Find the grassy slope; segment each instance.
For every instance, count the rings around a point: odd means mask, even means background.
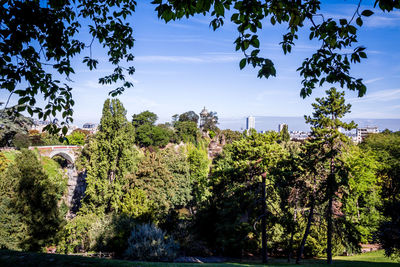
[[[199,266],[203,267],[220,266],[224,267],[255,266],[262,266],[257,264],[234,263],[216,264],[189,264],[167,263],[132,262],[130,261],[116,260],[98,259],[85,257],[50,254],[45,254],[26,252],[20,252],[4,250],[0,250],[0,266],[11,266],[15,267],[20,266],[150,266],[165,266],[172,267]],[[353,267],[362,266],[381,266],[385,267],[396,266],[400,266],[400,263],[384,257],[383,252],[379,251],[354,256],[344,257],[336,257],[334,261],[334,266],[349,266]],[[269,266],[286,266],[290,265],[295,266],[326,266],[324,260],[305,260],[302,265],[287,264],[284,260],[273,260]]]
[[[4,154],[6,158],[12,162],[14,161],[17,154],[17,153],[21,153],[18,151],[10,150],[12,151],[3,151],[2,153]]]

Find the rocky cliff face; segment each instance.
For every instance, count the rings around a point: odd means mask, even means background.
[[[66,197],[67,199],[67,203],[69,210],[66,217],[70,219],[76,216],[76,214],[79,209],[81,205],[81,199],[83,198],[86,187],[86,172],[80,172],[78,173],[74,165],[70,164],[66,169],[66,171],[68,178],[68,182],[67,186],[68,188],[68,192]]]
[[[212,159],[214,158],[221,153],[222,153],[223,148],[225,145],[226,144],[225,137],[223,134],[219,134],[221,135],[216,135],[211,141],[208,147],[208,155],[210,159]]]

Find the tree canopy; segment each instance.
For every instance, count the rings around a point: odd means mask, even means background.
[[[124,180],[126,174],[134,170],[137,153],[134,144],[134,129],[131,123],[126,120],[126,111],[121,102],[117,99],[107,99],[104,103],[102,116],[100,124],[100,129],[95,138],[91,139],[82,152],[81,160],[79,164],[86,169],[87,173],[86,183],[87,183],[83,207],[86,212],[106,213],[111,211],[120,209],[121,205]]]
[[[5,146],[13,146],[13,139],[16,134],[27,134],[29,128],[33,123],[32,119],[21,115],[17,117],[11,110],[7,109],[8,110],[0,110],[0,146],[4,147]]]
[[[184,113],[180,115],[179,116],[179,121],[182,122],[187,121],[191,121],[197,124],[199,119],[199,115],[198,115],[193,111],[189,111]]]

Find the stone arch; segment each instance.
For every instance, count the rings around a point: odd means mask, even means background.
[[[54,151],[50,153],[49,157],[52,158],[56,156],[60,156],[67,160],[68,161],[73,164],[75,164],[75,156],[69,153],[58,151]]]

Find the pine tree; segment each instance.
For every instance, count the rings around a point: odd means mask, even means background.
[[[107,99],[104,104],[99,131],[93,139],[89,141],[88,147],[84,149],[80,165],[87,169],[87,176],[86,180],[87,184],[84,201],[83,212],[107,213],[111,211],[120,209],[122,199],[124,194],[123,189],[126,174],[132,171],[135,166],[136,154],[136,150],[134,146],[134,129],[132,125],[126,118],[126,111],[121,102],[117,99]]]
[[[316,98],[317,103],[312,104],[314,111],[312,116],[305,116],[306,122],[311,124],[312,137],[314,145],[322,154],[320,160],[329,164],[329,172],[325,184],[325,195],[328,205],[326,214],[327,226],[327,263],[332,265],[332,245],[333,223],[333,205],[340,181],[344,177],[339,177],[344,174],[341,161],[339,162],[338,157],[347,142],[349,141],[347,137],[338,130],[341,128],[346,130],[350,130],[356,127],[353,121],[350,123],[345,123],[340,120],[345,114],[350,112],[351,104],[345,105],[344,92],[338,92],[335,87],[326,91],[327,97],[320,98]]]
[[[280,133],[280,139],[285,142],[291,141],[290,140],[290,135],[288,130],[288,126],[285,124],[282,129]]]

